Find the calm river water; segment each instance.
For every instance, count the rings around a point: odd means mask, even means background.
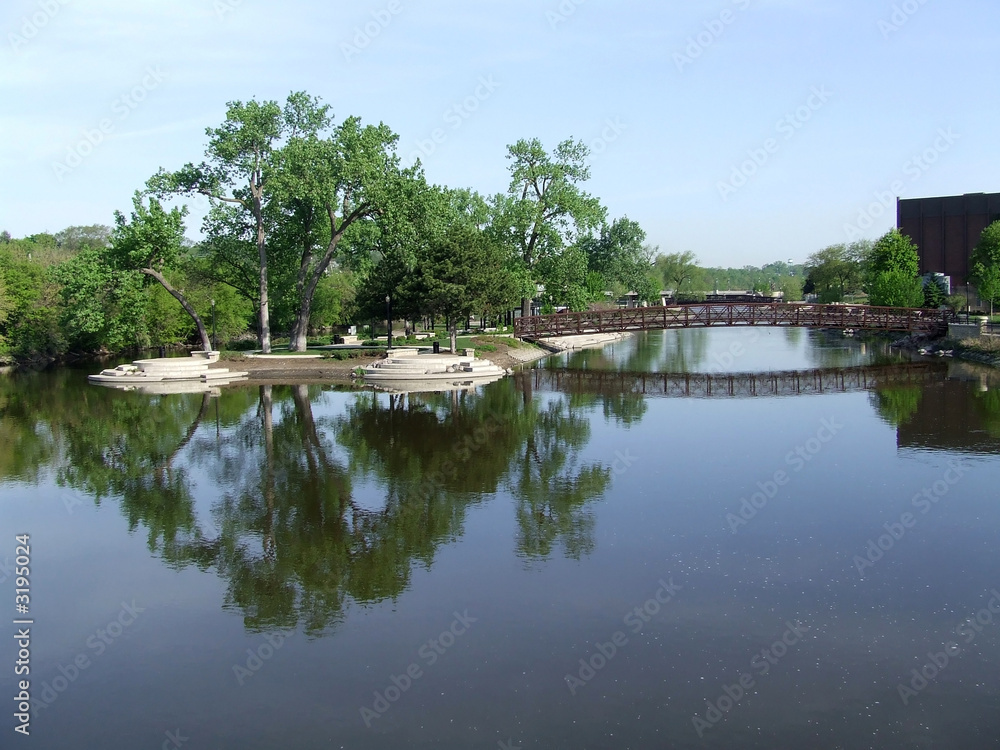
[[[40,748],[355,748],[904,748],[1000,748],[1000,373],[951,362],[910,362],[875,346],[801,330],[721,330],[654,333],[595,350],[552,358],[517,376],[465,393],[395,395],[334,387],[241,385],[220,395],[149,396],[86,385],[84,370],[0,377],[0,600],[9,616],[0,687],[7,701],[0,746]],[[30,692],[35,705],[28,740],[15,734],[14,560],[16,534],[30,534]]]

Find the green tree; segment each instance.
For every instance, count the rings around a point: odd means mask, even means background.
[[[75,252],[87,247],[98,249],[106,247],[110,239],[112,228],[105,225],[96,224],[85,226],[71,226],[55,234],[54,238],[60,248]]]
[[[231,257],[226,260],[240,268],[254,267],[256,282],[255,302],[258,312],[258,332],[261,349],[266,353],[271,351],[268,238],[272,226],[268,216],[273,204],[284,197],[278,178],[286,160],[283,147],[290,139],[314,136],[325,124],[325,109],[306,106],[308,98],[305,94],[292,93],[283,108],[275,101],[230,102],[225,121],[220,127],[207,130],[206,160],[197,166],[191,162],[176,172],[159,171],[148,183],[148,188],[157,195],[169,194],[202,195],[210,199],[212,210],[205,229],[224,230],[223,234],[216,234],[206,246],[211,250],[221,249]],[[255,265],[244,256],[252,249],[255,254]]]
[[[890,270],[876,274],[869,282],[868,292],[870,304],[877,306],[914,308],[919,307],[924,303],[924,293],[920,279],[909,276],[906,272],[899,270]]]
[[[799,301],[803,299],[803,281],[801,277],[787,276],[781,276],[778,282],[778,288],[783,294],[783,300],[786,302]]]
[[[635,291],[641,300],[651,304],[659,303],[660,284],[651,277],[655,248],[645,244],[646,234],[637,222],[624,217],[601,227],[600,235],[581,238],[580,247],[587,253],[589,270],[598,272],[617,294]]]
[[[458,224],[451,228],[444,237],[431,243],[419,261],[417,271],[403,282],[400,290],[416,302],[421,312],[446,317],[449,323],[451,352],[456,350],[457,322],[475,313],[480,312],[494,302],[510,297],[513,291],[512,281],[503,271],[503,253],[501,248],[487,236],[473,227]]]
[[[1000,221],[996,221],[985,228],[972,254],[970,280],[976,285],[978,294],[981,299],[990,303],[990,313],[992,317],[994,304],[1000,301]]]
[[[947,290],[942,278],[933,274],[927,274],[922,278],[924,299],[923,302],[923,307],[933,309],[937,309],[946,304],[947,296]]]
[[[878,306],[919,307],[924,303],[923,287],[919,274],[919,258],[916,247],[909,238],[901,234],[898,229],[893,228],[875,243],[864,264],[866,285],[870,304]]]
[[[50,235],[40,244],[32,240],[15,240],[0,246],[0,275],[5,287],[3,306],[6,311],[6,320],[0,323],[0,335],[6,342],[6,350],[21,359],[57,355],[64,351],[66,342],[59,325],[59,283],[53,272],[66,256],[59,254]]]
[[[556,306],[565,306],[574,311],[586,310],[591,296],[587,288],[588,263],[586,254],[578,246],[570,246],[558,255],[547,256],[538,264],[538,273],[543,282],[543,312],[553,312]]]
[[[697,271],[696,256],[690,251],[680,252],[660,255],[656,258],[655,265],[662,277],[665,285],[671,288],[675,298],[689,286]]]
[[[391,204],[408,199],[407,190],[421,190],[423,179],[415,180],[417,170],[401,171],[395,149],[399,137],[383,124],[362,127],[360,118],[349,117],[327,137],[321,139],[311,132],[293,137],[285,149],[285,169],[280,180],[287,199],[300,203],[300,213],[316,220],[302,222],[304,231],[300,233],[298,268],[295,281],[297,308],[291,335],[290,350],[304,352],[314,296],[322,278],[335,258],[341,241],[352,225],[378,213],[386,214]],[[315,123],[318,129],[326,128],[329,122],[327,108],[303,95],[295,95],[301,118]]]
[[[115,225],[107,255],[111,263],[117,270],[136,271],[159,283],[180,305],[194,323],[204,351],[211,351],[213,347],[205,327],[198,313],[183,293],[170,283],[165,274],[176,267],[181,253],[184,229],[183,218],[187,212],[186,208],[165,210],[158,200],[150,197],[148,209],[144,204],[141,194],[137,192],[133,199],[133,209],[130,221],[120,212],[115,212]]]
[[[495,237],[517,251],[518,276],[525,275],[533,283],[539,281],[538,264],[546,257],[560,254],[564,248],[594,230],[604,220],[605,210],[598,200],[582,190],[581,185],[591,177],[587,161],[589,151],[582,141],[565,140],[549,155],[538,139],[522,140],[508,147],[511,178],[507,194],[495,196],[493,203],[492,233]],[[530,315],[530,297],[526,294],[521,301],[522,315]]]
[[[805,264],[807,276],[803,292],[817,294],[820,302],[827,303],[843,301],[845,297],[861,288],[863,279],[863,259],[871,249],[871,244],[866,242],[857,242],[849,245],[843,244],[832,245],[810,255]]]
[[[60,327],[71,349],[86,351],[105,350],[115,352],[146,346],[150,343],[146,322],[150,300],[143,288],[143,276],[132,269],[116,269],[109,262],[106,249],[86,248],[69,260],[53,268],[52,275],[58,283],[61,302],[59,317]]]

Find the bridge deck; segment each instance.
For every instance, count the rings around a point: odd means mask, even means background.
[[[523,317],[515,319],[515,335],[520,338],[536,339],[556,336],[716,326],[774,326],[893,331],[934,334],[945,331],[951,314],[942,310],[841,305],[758,303],[706,303],[668,307],[660,306]]]

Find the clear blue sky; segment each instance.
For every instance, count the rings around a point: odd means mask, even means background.
[[[283,100],[291,90],[305,90],[331,104],[338,119],[353,114],[397,131],[404,162],[420,152],[429,181],[491,193],[506,189],[506,146],[521,138],[539,137],[548,148],[569,136],[594,144],[589,192],[601,198],[611,215],[637,219],[662,252],[692,250],[703,264],[738,266],[805,257],[816,249],[860,235],[876,237],[894,224],[895,198],[1000,191],[1000,119],[994,83],[1000,6],[995,0],[728,0],[689,2],[475,0],[340,2],[233,0],[6,0],[0,10],[0,227],[17,236],[79,224],[112,223],[114,209],[128,210],[131,195],[159,167],[174,168],[202,157],[206,128],[222,122],[227,101],[254,98]],[[194,204],[189,234],[197,236],[200,208]]]

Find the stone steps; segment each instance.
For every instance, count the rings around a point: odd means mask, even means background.
[[[129,365],[121,365],[113,369],[106,369],[97,375],[91,375],[88,379],[92,382],[108,384],[139,384],[159,382],[196,382],[224,384],[235,379],[244,377],[249,373],[241,372],[233,372],[224,368],[210,369],[209,365],[218,361],[219,352],[194,352],[190,359],[182,358],[164,358],[144,360],[138,360]]]
[[[465,354],[437,354],[423,353],[415,349],[394,350],[386,359],[372,364],[365,368],[365,379],[375,382],[384,380],[405,381],[494,378],[502,377],[505,371],[488,361],[475,359],[474,351],[467,350]]]

